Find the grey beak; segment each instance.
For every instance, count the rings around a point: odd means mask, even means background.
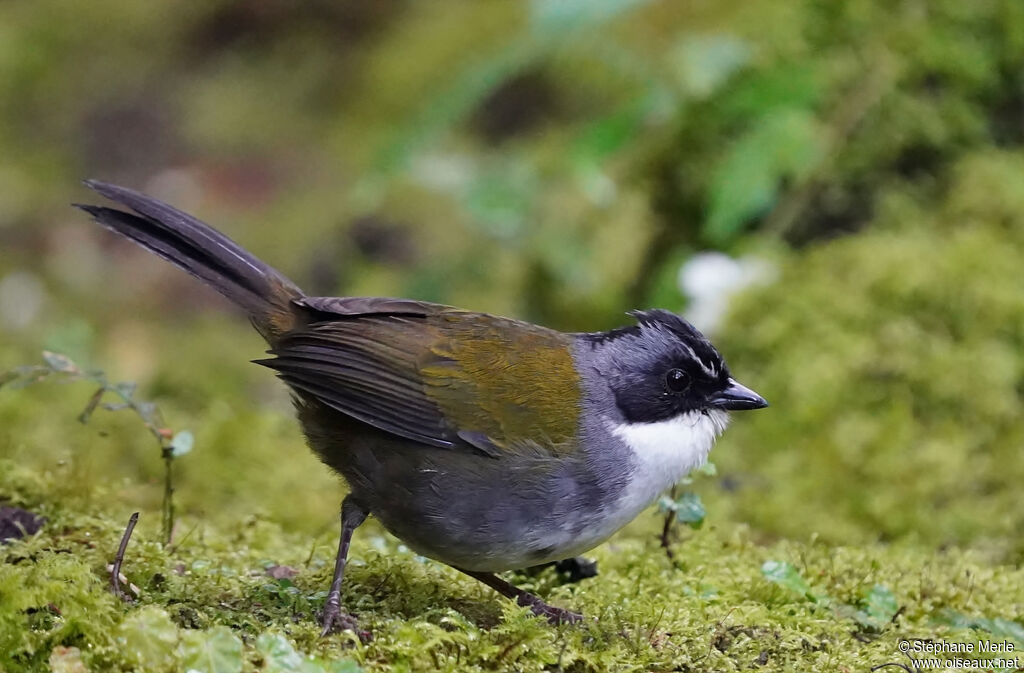
[[[713,407],[729,410],[749,410],[763,408],[768,406],[768,402],[755,392],[730,378],[728,387],[716,394],[709,400],[709,404]]]

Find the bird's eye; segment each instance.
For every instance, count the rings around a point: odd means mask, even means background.
[[[682,369],[674,368],[667,372],[665,379],[666,389],[671,393],[681,393],[687,390],[690,385],[690,377]]]

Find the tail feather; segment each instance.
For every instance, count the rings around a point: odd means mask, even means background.
[[[133,210],[135,214],[107,207],[73,204],[91,215],[98,223],[128,238],[207,283],[248,312],[257,328],[266,338],[271,339],[291,328],[296,320],[292,301],[303,296],[302,291],[283,275],[258,259],[225,236],[199,220],[160,201],[129,189],[89,179],[85,185],[102,195]]]

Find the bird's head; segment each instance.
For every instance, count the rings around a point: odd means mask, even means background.
[[[673,419],[694,412],[734,411],[763,408],[768,404],[761,396],[733,379],[722,356],[706,337],[687,321],[666,310],[631,311],[638,325],[590,335],[602,377],[611,388],[616,406],[627,423],[656,423]]]

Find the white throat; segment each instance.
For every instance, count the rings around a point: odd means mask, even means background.
[[[716,439],[726,427],[730,416],[723,410],[708,410],[705,414],[698,411],[688,412],[668,420],[650,423],[623,423],[615,425],[611,428],[612,433],[624,441],[634,455],[635,469],[623,498],[622,506],[629,508],[635,507],[638,512],[648,505],[661,493],[676,483],[689,472],[705,463],[710,450]]]
[[[566,558],[582,553],[594,547],[631,521],[661,494],[693,469],[704,463],[716,438],[724,429],[728,421],[727,413],[720,410],[710,410],[705,414],[698,412],[687,413],[668,420],[654,423],[609,423],[608,428],[611,433],[624,442],[633,454],[626,487],[615,502],[607,503],[596,512],[588,512],[590,520],[582,531],[563,529],[544,539],[545,545],[557,547],[559,552],[551,558]]]

